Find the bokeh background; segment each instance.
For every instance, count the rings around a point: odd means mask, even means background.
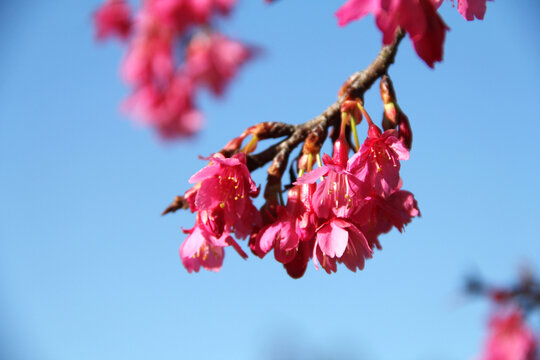
[[[332,14],[343,1],[280,1],[269,7],[260,0],[242,0],[231,20],[222,23],[224,32],[264,48],[259,58],[248,65],[221,100],[204,94],[197,100],[207,117],[206,129],[195,139],[178,143],[164,143],[149,129],[136,126],[118,108],[128,91],[117,75],[124,49],[115,42],[98,45],[94,40],[90,16],[101,1],[0,1],[0,358],[49,360],[142,359],[416,359],[470,359],[480,351],[489,305],[460,296],[464,275],[477,272],[496,282],[512,281],[524,262],[539,272],[540,252],[538,229],[540,215],[538,109],[540,71],[539,2],[523,0],[489,2],[485,21],[466,22],[447,1],[441,11],[451,30],[447,36],[444,61],[431,71],[415,54],[408,39],[403,42],[391,72],[401,106],[410,117],[415,135],[411,159],[402,166],[403,187],[416,193],[422,213],[401,235],[395,231],[381,238],[383,247],[359,274],[341,268],[332,277],[310,266],[302,280],[291,280],[271,255],[261,261],[252,255],[246,262],[229,249],[221,273],[187,274],[176,252],[195,216],[186,212],[160,217],[161,212],[175,196],[188,189],[187,178],[205,164],[196,156],[211,154],[252,123],[263,121],[305,122],[335,100],[337,90],[350,73],[365,67],[379,50],[381,37],[371,17],[340,30]],[[376,87],[366,98],[368,111],[378,119],[382,109]],[[261,183],[264,170],[254,176]]]

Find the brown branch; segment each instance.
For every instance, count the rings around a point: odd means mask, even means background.
[[[180,209],[189,209],[189,204],[186,199],[182,196],[176,196],[172,203],[163,211],[161,215],[165,215],[169,213],[173,213]]]
[[[313,129],[320,126],[326,129],[335,124],[339,120],[340,108],[343,101],[348,98],[363,98],[364,93],[373,85],[376,80],[386,73],[390,65],[394,63],[395,57],[399,44],[405,35],[404,31],[398,30],[395,40],[391,45],[383,46],[375,60],[364,70],[356,73],[350,76],[347,82],[348,86],[343,94],[321,114],[303,124],[295,125],[293,133],[286,139],[257,154],[248,156],[247,165],[251,172],[263,166],[272,160],[277,161],[286,161],[291,151],[301,143]]]

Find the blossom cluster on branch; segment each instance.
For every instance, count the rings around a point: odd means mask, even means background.
[[[243,239],[249,236],[249,247],[254,254],[262,258],[273,250],[275,259],[282,264],[291,277],[298,278],[303,275],[311,258],[318,269],[320,265],[328,273],[337,272],[337,263],[342,263],[351,270],[363,269],[365,260],[371,258],[375,248],[382,249],[378,237],[395,227],[400,231],[416,216],[420,215],[416,201],[412,193],[401,189],[402,181],[399,173],[402,160],[407,160],[412,142],[412,131],[408,119],[398,105],[390,78],[385,75],[381,80],[381,94],[386,107],[382,130],[371,120],[360,98],[344,100],[341,104],[339,121],[334,124],[329,138],[333,141],[333,154],[321,156],[321,148],[328,136],[328,126],[316,125],[305,139],[293,173],[296,179],[287,188],[287,199],[283,199],[282,175],[287,165],[287,156],[275,159],[268,170],[268,179],[264,193],[265,204],[259,210],[251,201],[259,192],[251,177],[247,164],[247,156],[254,151],[260,139],[283,135],[283,130],[275,131],[280,126],[264,123],[253,126],[231,141],[219,152],[206,159],[210,163],[188,180],[195,185],[180,198],[189,209],[197,214],[194,228],[184,231],[189,234],[180,248],[180,257],[188,272],[197,271],[202,267],[208,270],[219,271],[222,265],[225,247],[232,246],[243,258],[247,256],[233,238]],[[363,143],[359,142],[357,126],[364,118],[367,123],[367,135]],[[249,135],[252,139],[242,148],[243,142]],[[350,157],[351,148],[355,153]]]
[[[443,58],[443,44],[448,27],[437,12],[444,0],[347,0],[335,13],[341,26],[372,13],[383,36],[383,46],[379,54],[367,68],[350,76],[338,93],[338,100],[320,115],[303,124],[293,125],[274,122],[253,125],[219,151],[206,158],[209,164],[189,179],[193,186],[182,196],[178,196],[165,213],[184,208],[196,213],[195,227],[184,231],[188,236],[179,249],[182,262],[189,272],[205,269],[217,271],[222,267],[226,247],[231,247],[244,259],[247,255],[235,239],[249,239],[249,247],[256,256],[263,257],[273,250],[275,259],[283,265],[290,276],[297,278],[303,275],[310,259],[329,273],[337,271],[337,264],[342,263],[351,270],[363,269],[366,259],[372,258],[374,249],[381,248],[379,237],[393,228],[400,230],[420,213],[413,194],[402,189],[400,173],[401,161],[408,160],[413,138],[411,123],[399,105],[387,70],[394,61],[400,41],[408,34],[419,56],[431,67]],[[240,67],[253,56],[253,49],[227,37],[216,29],[214,20],[228,15],[236,5],[236,0],[144,0],[136,15],[132,15],[126,0],[107,0],[94,14],[97,39],[116,36],[127,43],[127,53],[122,66],[123,77],[133,90],[124,107],[155,127],[164,138],[193,135],[201,126],[202,116],[195,104],[195,94],[201,88],[206,88],[216,95],[221,95]],[[378,79],[384,107],[381,128],[371,120],[364,106],[364,94]],[[458,0],[458,10],[468,20],[483,19],[487,0]],[[261,189],[251,179],[251,172],[269,163],[268,175],[263,194],[265,204],[258,210],[252,202]],[[259,140],[284,138],[279,141],[255,154]],[[365,140],[360,144],[357,127],[364,118],[367,125]],[[321,154],[321,148],[328,138],[332,143],[332,155]],[[295,164],[288,166],[291,153],[303,143]],[[282,176],[289,166],[292,179],[289,185],[283,184]]]

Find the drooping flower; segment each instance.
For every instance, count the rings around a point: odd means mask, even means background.
[[[201,266],[206,270],[219,271],[222,265],[224,256],[224,247],[231,246],[238,252],[241,257],[247,258],[247,256],[230,234],[222,229],[213,229],[214,223],[208,220],[214,217],[212,212],[201,211],[197,215],[196,223],[193,229],[183,231],[189,234],[185,241],[180,245],[179,253],[183,264],[190,273],[193,271],[198,272]]]
[[[388,232],[394,227],[398,229],[401,233],[405,226],[410,223],[413,217],[420,216],[420,212],[416,201],[413,194],[407,191],[401,190],[397,190],[387,198],[375,195],[364,198],[360,203],[357,211],[354,215],[355,223],[366,237],[371,248],[382,248],[378,240],[378,236]]]
[[[443,61],[443,45],[446,32],[448,28],[437,12],[435,6],[431,0],[348,0],[336,13],[339,25],[343,26],[354,20],[359,20],[369,13],[374,15],[377,25],[383,34],[383,43],[387,45],[392,43],[395,38],[396,30],[400,27],[409,34],[418,55],[425,61],[428,66],[433,67],[435,62]]]
[[[96,38],[99,40],[103,40],[109,37],[115,36],[125,41],[130,35],[132,26],[131,13],[130,9],[125,0],[108,0],[99,7],[94,14],[94,23],[96,34]]]
[[[246,61],[252,57],[252,51],[240,42],[230,39],[219,33],[214,33],[210,34],[200,34],[194,37],[189,44],[186,53],[186,64],[188,71],[195,81],[208,87],[217,95],[221,95],[229,82],[236,74],[238,70]]]
[[[317,269],[319,263],[329,273],[337,271],[336,261],[343,262],[351,271],[356,271],[356,268],[363,269],[366,258],[372,257],[372,251],[363,233],[352,223],[344,219],[333,218],[321,226],[317,230],[313,256],[315,265]]]
[[[480,360],[538,360],[537,343],[533,332],[526,325],[520,310],[515,308],[505,309],[498,313],[494,314],[489,324],[489,332],[488,337],[485,343],[483,354],[481,355]]]
[[[221,154],[217,153],[207,159],[211,162],[190,178],[188,182],[194,184],[201,183],[196,195],[194,203],[196,211],[221,209],[224,232],[234,233],[239,238],[244,238],[250,234],[256,224],[260,224],[260,215],[250,199],[258,195],[258,189],[251,178],[250,173],[246,165],[246,158],[245,153],[238,153],[227,159]]]
[[[179,254],[183,264],[189,273],[193,271],[198,272],[201,266],[206,270],[219,271],[222,267],[224,255],[224,251],[223,247],[216,246],[204,236],[200,227],[195,226],[192,230],[189,230],[189,234],[185,241],[180,245]]]
[[[260,248],[264,253],[268,253],[273,247],[276,260],[285,264],[293,260],[296,256],[301,242],[308,242],[313,239],[317,225],[316,218],[311,206],[311,197],[315,187],[314,183],[304,185],[296,185],[291,188],[288,193],[288,199],[286,207],[280,206],[277,209],[278,218],[275,222],[269,225],[262,230],[259,238],[260,244]]]
[[[312,205],[315,212],[320,218],[327,219],[332,215],[338,217],[347,217],[354,209],[357,202],[361,197],[361,193],[363,186],[362,182],[355,176],[351,172],[348,166],[346,168],[328,155],[324,154],[323,159],[324,165],[313,170],[298,178],[295,184],[313,184],[322,177],[327,176],[317,186],[316,190],[312,198]]]
[[[368,132],[368,136],[358,152],[349,161],[349,170],[372,189],[379,196],[385,197],[390,195],[399,187],[400,181],[399,171],[400,169],[400,160],[405,160],[409,159],[409,152],[398,138],[398,132],[392,129],[387,130],[383,133],[376,125],[370,125]]]

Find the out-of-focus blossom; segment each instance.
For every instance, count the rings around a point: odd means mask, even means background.
[[[228,15],[236,3],[236,0],[149,0],[146,4],[146,11],[155,15],[162,21],[169,26],[174,27],[177,32],[181,33],[189,29],[190,26],[197,25],[207,25],[214,14]]]
[[[109,37],[115,36],[125,41],[130,35],[132,26],[131,12],[129,7],[125,0],[108,0],[102,4],[100,8],[94,13],[94,23],[97,40],[103,40]]]
[[[500,310],[493,315],[489,324],[489,333],[480,360],[538,360],[537,343],[533,332],[527,326],[524,321],[521,311],[515,308],[509,308]]]
[[[137,19],[135,34],[129,45],[128,51],[122,65],[122,74],[125,81],[136,86],[150,84],[160,84],[167,83],[173,75],[175,71],[175,66],[173,56],[173,34],[170,28],[162,26],[156,18],[151,16],[143,15]]]
[[[202,116],[195,108],[193,104],[193,84],[190,78],[181,73],[177,73],[165,87],[160,87],[151,83],[140,86],[126,101],[124,105],[125,109],[135,115],[142,123],[153,125],[162,137],[167,139],[182,136],[188,136],[192,135],[198,131],[202,125]]]
[[[128,41],[126,54],[121,69],[122,78],[133,88],[132,94],[126,102],[126,108],[146,124],[155,126],[161,136],[168,139],[191,136],[199,130],[202,124],[202,115],[196,108],[195,101],[197,90],[202,87],[208,87],[215,95],[222,95],[226,87],[237,73],[239,69],[253,54],[252,49],[237,41],[229,39],[214,29],[214,18],[230,14],[236,4],[236,0],[145,0],[136,14],[132,17],[126,0],[107,0],[95,13],[94,18],[97,38],[101,39],[110,36],[117,36]]]
[[[208,87],[217,95],[221,95],[229,82],[236,74],[238,70],[252,55],[252,51],[240,42],[230,39],[219,33],[207,34],[201,33],[192,39],[186,51],[186,64],[188,71],[195,81]]]

